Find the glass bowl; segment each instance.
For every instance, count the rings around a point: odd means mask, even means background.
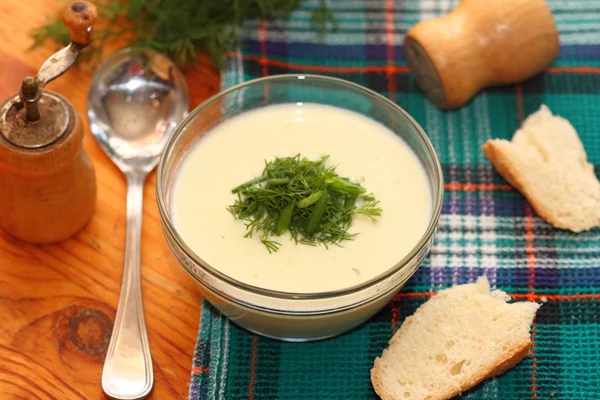
[[[157,200],[165,237],[174,255],[185,269],[199,284],[204,297],[233,322],[253,332],[272,338],[293,341],[317,340],[341,334],[361,324],[385,306],[415,272],[429,252],[441,211],[443,198],[443,176],[438,157],[424,131],[408,113],[386,98],[362,86],[339,79],[315,75],[278,75],[254,80],[235,86],[212,97],[199,106],[179,125],[167,144],[159,164],[157,174]],[[172,189],[179,165],[189,148],[214,126],[241,113],[273,104],[302,102],[330,105],[360,113],[381,123],[402,138],[412,149],[424,167],[431,191],[432,213],[424,234],[411,251],[387,271],[361,284],[340,290],[316,293],[289,293],[265,289],[240,282],[220,272],[207,263],[187,245],[178,232],[172,220],[171,209]],[[211,227],[198,227],[205,230]]]

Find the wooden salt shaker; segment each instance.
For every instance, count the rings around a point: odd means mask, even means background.
[[[97,18],[96,8],[86,1],[74,1],[64,9],[62,15],[63,21],[71,31],[71,44],[53,55],[43,64],[35,78],[29,77],[24,79],[18,95],[5,101],[0,107],[0,226],[13,236],[31,243],[49,243],[61,241],[77,233],[91,218],[95,205],[96,190],[95,171],[90,159],[82,147],[84,130],[81,118],[71,103],[59,94],[44,90],[45,85],[65,72],[74,62],[82,49],[91,42],[91,29]]]
[[[558,55],[560,45],[556,26],[551,13],[544,0],[462,0],[454,10],[445,16],[421,22],[410,29],[405,40],[406,57],[419,85],[429,99],[440,108],[446,109],[459,107],[463,105],[482,89],[489,86],[511,84],[525,80],[543,71]]]

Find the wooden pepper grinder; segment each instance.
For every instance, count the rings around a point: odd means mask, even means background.
[[[94,210],[96,191],[95,171],[90,159],[82,147],[84,130],[81,118],[70,102],[61,95],[43,90],[46,84],[64,73],[74,62],[82,49],[91,42],[91,29],[97,18],[96,8],[86,1],[74,1],[63,10],[62,17],[63,21],[71,31],[71,44],[51,56],[41,67],[36,77],[25,77],[18,95],[5,101],[0,108],[0,227],[19,239],[33,243],[52,243],[68,238],[83,228],[90,219]]]
[[[429,99],[440,108],[446,109],[459,107],[466,103],[483,88],[495,85],[513,84],[527,79],[543,71],[558,55],[560,45],[556,26],[551,13],[544,0],[463,0],[454,10],[445,16],[421,22],[410,29],[405,40],[406,57],[419,85]]]

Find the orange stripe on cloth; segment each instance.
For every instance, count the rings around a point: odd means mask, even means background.
[[[397,305],[392,305],[391,314],[391,322],[390,327],[392,331],[392,334],[395,334],[398,328],[398,323],[400,319],[400,307]]]
[[[261,56],[249,55],[242,55],[243,60],[257,62],[262,65],[276,66],[282,68],[292,69],[315,72],[346,73],[369,72],[392,72],[395,74],[401,74],[410,73],[410,68],[407,66],[387,65],[349,66],[336,66],[314,65],[309,65],[278,60],[270,59],[266,57],[266,42],[267,37],[266,22],[262,22],[259,26],[259,37]],[[553,74],[559,74],[563,73],[574,74],[600,74],[600,67],[582,66],[572,67],[563,66],[559,67],[550,67],[545,70],[546,73]],[[236,57],[235,53],[230,52],[225,55],[227,57]],[[389,54],[386,55],[389,61]]]
[[[385,10],[386,52],[387,60],[386,73],[387,81],[388,97],[391,99],[396,91],[395,70],[394,71],[395,63],[395,47],[394,34],[395,30],[394,21],[395,14],[394,9],[394,0],[385,0]]]
[[[519,83],[515,86],[516,98],[516,105],[519,122],[519,126],[521,125],[524,120],[524,116],[523,97],[523,92],[522,87]]]
[[[250,379],[248,383],[248,390],[249,400],[254,400],[254,386],[256,379],[256,365],[258,361],[258,337],[254,334],[252,337],[252,341],[253,345],[251,353],[251,364]]]
[[[209,367],[204,367],[200,366],[198,367],[194,367],[192,370],[192,374],[203,374],[208,375],[209,371]]]
[[[395,28],[394,21],[395,15],[394,4],[394,0],[385,0],[385,31],[386,51],[387,65],[385,70],[387,83],[388,98],[394,101],[394,95],[397,89],[396,82],[395,63],[396,65],[395,54],[395,42],[394,38]],[[393,335],[395,334],[398,328],[398,322],[400,318],[400,309],[397,304],[392,306],[390,327]]]
[[[528,288],[529,292],[525,295],[528,301],[535,301],[536,296],[535,289],[535,271],[536,261],[534,244],[533,221],[533,211],[530,205],[526,202],[525,214],[526,212],[525,225],[526,255],[528,270]],[[533,398],[537,398],[537,383],[536,379],[537,375],[537,358],[535,352],[536,343],[535,345],[536,328],[535,319],[533,326],[532,324],[531,347],[530,354],[532,355],[531,390]]]
[[[486,184],[464,184],[453,182],[455,183],[449,183],[444,185],[444,188],[449,191],[465,191],[469,192],[482,191],[511,191],[515,190],[512,186],[508,185]]]
[[[268,75],[269,60],[267,57],[267,50],[266,46],[267,36],[267,24],[265,20],[260,20],[258,34],[259,32],[260,51],[261,55],[258,59],[261,66],[261,74],[263,77]]]
[[[374,72],[387,72],[391,67],[394,73],[408,73],[411,69],[407,66],[334,66],[312,65],[306,65],[297,63],[293,63],[277,60],[270,59],[252,55],[243,55],[242,58],[247,61],[253,61],[261,63],[266,63],[269,65],[283,68],[292,69],[309,72],[332,73],[351,73]]]
[[[572,74],[600,74],[600,67],[589,67],[585,66],[569,67],[550,67],[546,69],[546,73],[557,74],[563,73]]]

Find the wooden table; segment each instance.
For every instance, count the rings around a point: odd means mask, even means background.
[[[122,270],[125,224],[125,179],[104,154],[86,129],[84,147],[93,160],[97,176],[97,207],[94,217],[86,228],[70,240],[55,245],[35,246],[21,242],[0,231],[0,399],[104,399],[100,384],[102,367],[112,327],[119,293]],[[196,285],[174,258],[164,240],[155,198],[155,177],[152,173],[146,185],[144,195],[142,266],[144,305],[154,363],[155,381],[152,399],[182,399],[186,396],[199,318],[200,295]],[[49,0],[0,0],[0,99],[16,94],[23,77],[36,71],[42,63],[57,48],[48,43],[44,48],[26,53],[31,44],[29,34],[32,28],[44,23],[65,4]],[[92,73],[77,67],[50,84],[48,88],[66,96],[86,120],[86,99]],[[195,70],[186,73],[190,90],[192,108],[219,89],[219,74],[204,60]]]

